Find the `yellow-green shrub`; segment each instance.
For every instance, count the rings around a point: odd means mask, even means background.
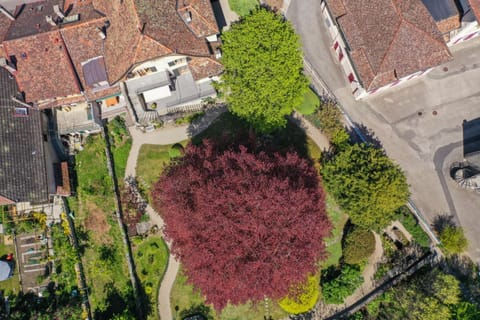
[[[287,312],[291,314],[298,314],[306,312],[312,309],[315,305],[320,295],[319,278],[318,274],[313,276],[308,276],[306,282],[297,285],[293,285],[290,289],[289,295],[279,300],[278,302],[281,308]]]

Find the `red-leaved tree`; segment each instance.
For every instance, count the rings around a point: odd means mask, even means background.
[[[175,164],[169,167],[154,187],[153,193],[154,205],[165,221],[165,234],[172,243],[172,252],[182,263],[190,283],[199,289],[218,311],[228,303],[239,304],[251,300],[260,300],[266,296],[275,299],[287,296],[289,287],[294,283],[304,282],[308,274],[315,274],[317,261],[326,258],[324,238],[330,234],[331,225],[325,212],[324,193],[320,187],[316,170],[309,161],[301,158],[295,153],[278,154],[252,153],[244,146],[236,150],[221,150],[208,141],[200,146],[190,146],[186,148],[184,157]]]

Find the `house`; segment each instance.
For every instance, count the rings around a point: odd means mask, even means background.
[[[452,56],[445,42],[450,37],[450,33],[459,27],[459,14],[451,2],[442,0],[448,7],[438,5],[438,1],[422,0],[371,0],[367,1],[349,0],[322,0],[322,13],[332,39],[332,49],[348,80],[353,95],[358,99],[383,89],[392,87],[402,82],[415,78],[424,74],[434,67],[451,60]],[[423,3],[431,4],[431,9],[435,14],[435,19]]]
[[[41,111],[22,103],[16,102],[19,91],[15,80],[5,68],[0,68],[0,119],[1,123],[0,132],[0,205],[11,205],[21,203],[41,204],[49,202],[52,196],[57,195],[57,186],[55,182],[55,169],[52,162],[59,161],[51,150],[47,133],[43,125],[45,118]],[[68,173],[56,172],[61,179],[63,187],[70,191],[70,183]]]
[[[120,1],[98,0],[44,0],[19,6],[12,13],[1,7],[0,22],[0,56],[4,57],[22,92],[24,101],[40,109],[66,107],[67,112],[76,108],[82,110],[77,113],[55,112],[62,118],[57,122],[70,123],[64,131],[73,131],[76,127],[83,128],[75,131],[89,131],[87,124],[90,120],[91,130],[95,130],[95,119],[78,119],[79,113],[88,114],[91,108],[100,105],[102,116],[114,116],[114,110],[124,111],[129,98],[133,100],[136,114],[140,116],[149,109],[148,103],[156,101],[145,102],[143,92],[150,89],[150,98],[159,101],[155,104],[160,108],[190,102],[212,94],[211,79],[219,74],[222,69],[216,58],[219,54],[218,27],[209,0],[161,0],[124,0]],[[141,78],[151,73],[172,72],[169,104],[162,104],[162,97],[169,92],[161,89],[155,91],[157,84],[152,83],[149,88],[140,88],[141,92],[129,92],[128,96],[122,92],[123,81]],[[191,73],[192,82],[177,79],[180,72],[184,74]],[[182,59],[187,62],[183,69],[170,67]],[[191,92],[189,96],[180,93],[183,84],[195,87],[193,92],[189,86],[184,92]]]

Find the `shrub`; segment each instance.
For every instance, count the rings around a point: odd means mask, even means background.
[[[458,254],[463,252],[467,249],[468,243],[463,231],[462,227],[451,226],[447,226],[440,232],[440,240],[442,244],[444,249],[450,254]]]
[[[383,151],[366,144],[355,144],[344,149],[329,161],[325,162],[321,171],[324,183],[329,191],[340,205],[348,214],[353,223],[366,229],[380,230],[384,228],[392,221],[396,210],[407,202],[409,194],[408,185],[405,176],[399,167],[390,160]]]
[[[350,264],[358,264],[364,261],[370,257],[373,253],[375,249],[375,239],[374,235],[371,231],[361,228],[355,227],[352,231],[347,234],[344,242],[343,255],[345,263]]]
[[[291,314],[297,314],[304,313],[312,309],[315,305],[320,295],[319,280],[319,276],[308,276],[307,281],[304,283],[291,287],[288,296],[282,299],[278,302],[281,308],[287,312]]]
[[[324,297],[324,301],[329,304],[338,304],[343,303],[345,298],[353,294],[356,289],[362,284],[364,280],[361,274],[360,267],[356,265],[352,265],[344,264],[338,276],[322,281],[322,293]],[[328,275],[324,278],[328,278]]]

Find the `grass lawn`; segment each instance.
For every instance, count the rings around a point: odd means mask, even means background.
[[[139,279],[146,295],[150,301],[151,311],[147,319],[158,319],[158,311],[157,304],[158,290],[167,266],[169,254],[167,246],[161,237],[150,237],[133,246],[133,250],[136,267]]]
[[[16,293],[20,292],[20,285],[18,275],[18,270],[16,266],[12,277],[4,281],[0,282],[0,291],[4,291],[4,296],[8,295],[12,293]],[[5,256],[10,253],[15,253],[15,249],[13,243],[11,244],[5,244],[4,242],[5,236],[2,236],[2,238],[0,244],[0,258]]]
[[[212,306],[204,306],[205,301],[198,290],[195,290],[193,286],[186,283],[186,277],[180,268],[171,292],[171,303],[172,313],[177,315],[186,316],[189,312],[186,310],[192,310],[192,315],[195,311],[193,310],[200,310],[199,306],[203,306],[202,311],[208,310],[209,312],[207,316],[208,319],[225,320],[253,320],[262,319],[265,314],[265,307],[263,301],[261,301],[255,305],[248,303],[236,306],[230,305],[224,308],[220,314],[216,313]],[[289,315],[281,309],[276,302],[270,300],[270,315],[275,319],[280,319],[285,318]],[[176,309],[177,305],[179,310],[176,314]]]
[[[333,226],[332,233],[331,237],[326,239],[327,249],[329,256],[325,261],[320,264],[321,269],[325,269],[332,265],[337,265],[342,255],[342,249],[341,242],[343,234],[344,225],[348,219],[348,217],[338,206],[332,196],[327,195],[326,204],[327,208],[327,212]]]
[[[115,209],[112,183],[107,170],[104,140],[100,134],[88,138],[89,142],[85,145],[83,150],[76,156],[77,194],[77,199],[73,198],[69,199],[70,208],[75,212],[77,233],[84,234],[82,242],[85,246],[82,258],[88,286],[91,306],[96,318],[101,319],[108,319],[115,313],[122,312],[126,305],[131,307],[133,300],[131,296],[131,286],[124,251],[124,246],[119,227],[114,214]]]
[[[145,144],[141,146],[138,158],[136,171],[137,177],[141,183],[142,187],[147,189],[149,191],[154,182],[158,180],[163,170],[170,162],[170,151],[173,145],[155,145]],[[184,147],[188,141],[187,140],[180,142]]]
[[[319,98],[314,91],[309,88],[304,95],[304,99],[302,104],[298,107],[295,109],[299,112],[304,115],[308,115],[313,114],[320,104],[320,102]]]
[[[228,0],[231,10],[235,12],[240,16],[244,16],[246,15],[259,4],[258,0]]]
[[[125,125],[125,120],[121,116],[117,116],[107,124],[108,132],[111,140],[111,151],[113,155],[116,176],[120,184],[122,182],[124,177],[126,165],[132,142],[132,140]]]

